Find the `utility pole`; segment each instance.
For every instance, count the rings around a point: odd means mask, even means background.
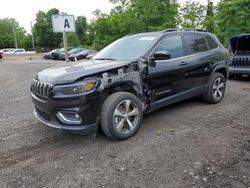
[[[32,27],[33,28],[32,24],[32,20],[30,23],[31,27],[31,30],[32,42],[33,51],[35,51],[34,38],[33,31]]]
[[[17,41],[15,28],[15,24],[13,24],[13,32],[15,44],[15,48],[19,47],[17,45]]]

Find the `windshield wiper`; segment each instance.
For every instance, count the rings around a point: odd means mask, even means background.
[[[116,59],[112,58],[97,58],[93,60],[111,60],[116,61]]]

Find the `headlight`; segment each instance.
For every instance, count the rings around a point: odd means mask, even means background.
[[[97,80],[95,79],[89,79],[91,80],[86,80],[84,81],[71,84],[65,85],[59,85],[54,87],[53,90],[54,96],[55,98],[72,97],[79,96],[87,93],[93,91],[97,84]]]

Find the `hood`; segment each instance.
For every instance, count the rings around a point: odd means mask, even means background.
[[[43,70],[37,74],[36,79],[42,82],[51,84],[53,85],[58,84],[71,83],[78,79],[82,77],[89,76],[100,73],[127,65],[128,65],[132,62],[120,61],[114,61],[96,60],[93,60],[89,61],[83,61],[75,63],[65,63],[62,65],[47,69]]]
[[[250,34],[241,34],[243,35],[234,36],[230,38],[230,45],[232,50],[234,54],[246,52],[250,52]]]

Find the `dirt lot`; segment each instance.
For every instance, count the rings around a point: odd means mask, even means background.
[[[109,139],[100,131],[97,134],[96,138],[69,134],[44,126],[35,119],[32,112],[33,108],[29,94],[30,80],[37,72],[60,62],[54,62],[33,60],[29,61],[14,60],[0,62],[0,183],[0,188],[31,187],[156,187],[181,187],[211,187],[215,188],[227,187],[250,188],[250,79],[236,80],[229,80],[225,99],[219,105],[209,105],[198,99],[192,99],[164,108],[144,117],[141,129],[135,137],[123,142],[115,142]]]

